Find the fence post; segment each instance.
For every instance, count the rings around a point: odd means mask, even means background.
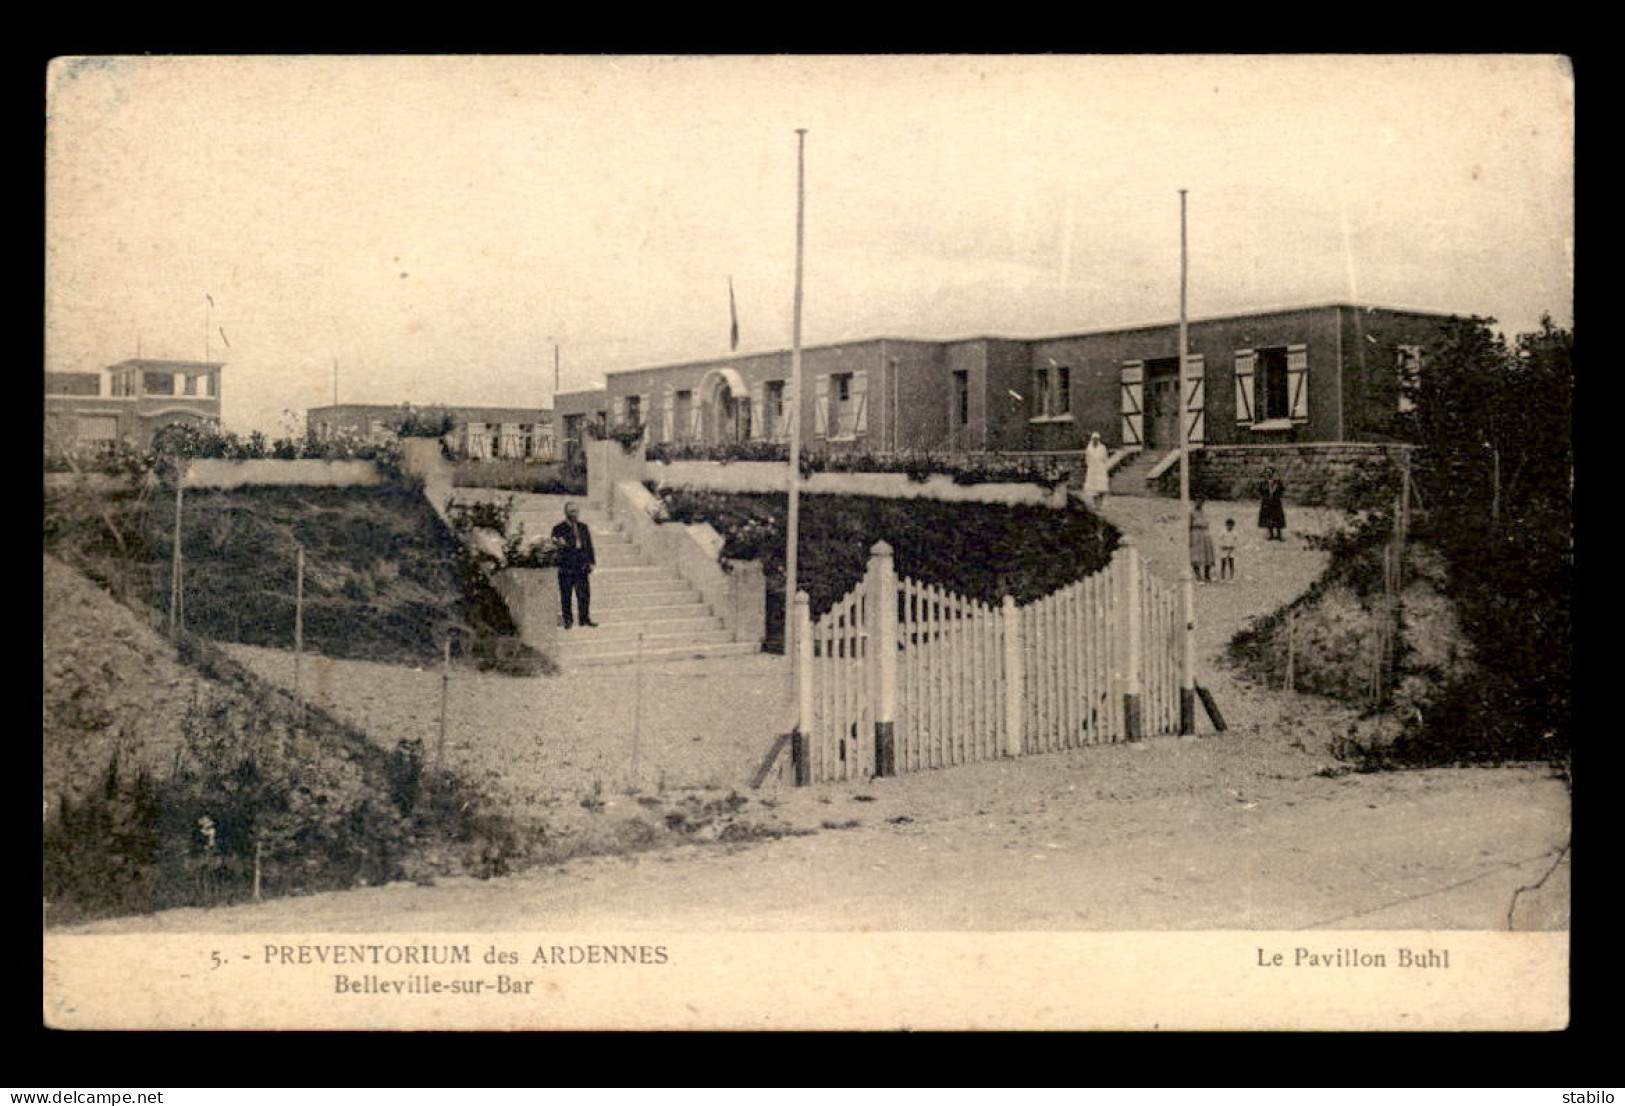
[[[1119,548],[1124,557],[1124,582],[1127,629],[1127,656],[1125,660],[1124,715],[1125,738],[1130,741],[1140,740],[1143,735],[1141,710],[1143,633],[1142,616],[1142,587],[1139,554],[1131,538],[1124,538]]]
[[[798,698],[798,723],[792,737],[791,754],[796,786],[804,786],[811,782],[810,761],[808,744],[812,736],[814,695],[813,678],[813,645],[811,629],[810,602],[807,592],[797,591],[794,601],[795,663]]]
[[[870,645],[876,656],[877,696],[875,704],[875,774],[880,777],[895,776],[895,721],[897,678],[897,586],[892,547],[882,539],[872,547],[870,563],[872,631]]]
[[[296,585],[294,641],[294,686],[299,725],[303,725],[305,720],[305,703],[302,684],[303,616],[304,586],[304,546],[298,545],[296,556]]]
[[[1001,608],[1004,636],[1005,725],[1006,731],[1005,754],[1009,756],[1021,756],[1024,742],[1023,723],[1025,713],[1023,647],[1019,616],[1014,598],[1007,594],[1003,596]]]
[[[1181,681],[1179,697],[1179,734],[1184,735],[1193,735],[1196,729],[1195,652],[1194,631],[1195,625],[1194,572],[1187,564],[1181,572],[1184,631],[1182,640]]]

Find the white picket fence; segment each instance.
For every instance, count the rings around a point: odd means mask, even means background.
[[[800,723],[793,755],[798,783],[861,779],[1179,731],[1186,627],[1179,589],[1146,573],[1132,542],[1125,542],[1106,568],[1023,607],[1008,596],[996,607],[896,576],[889,545],[875,545],[865,577],[835,606],[814,622],[805,592],[798,594],[795,607]]]

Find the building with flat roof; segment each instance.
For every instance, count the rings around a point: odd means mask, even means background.
[[[370,438],[393,436],[409,419],[448,417],[452,428],[443,438],[453,452],[468,459],[506,459],[542,462],[553,460],[556,454],[553,411],[543,408],[519,408],[400,404],[396,405],[347,404],[310,408],[306,414],[307,433],[320,440],[344,432]]]
[[[976,337],[952,340],[877,338],[804,348],[800,412],[802,440],[811,451],[1047,452],[1081,450],[1095,431],[1113,448],[1165,453],[1178,447],[1182,431],[1193,445],[1278,445],[1399,440],[1406,403],[1400,379],[1419,370],[1453,315],[1334,302],[1188,321],[1189,390],[1179,395],[1179,327],[1171,322],[1035,338]],[[643,423],[650,442],[713,444],[752,440],[787,441],[797,405],[789,392],[791,353],[788,349],[608,373],[604,389],[558,397],[568,443],[573,419]]]
[[[47,372],[45,382],[46,447],[52,451],[76,450],[107,451],[122,445],[146,450],[158,430],[169,424],[218,425],[221,409],[220,373],[225,363],[145,359],[130,359],[98,372]]]

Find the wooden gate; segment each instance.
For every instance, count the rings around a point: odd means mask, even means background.
[[[895,575],[890,546],[877,542],[863,580],[828,612],[814,622],[805,591],[797,595],[795,607],[800,721],[794,755],[798,783],[860,779],[1010,756],[1047,752],[1180,731],[1186,625],[1177,588],[1145,572],[1133,543],[1126,540],[1107,568],[1023,607],[1008,596],[995,607]]]

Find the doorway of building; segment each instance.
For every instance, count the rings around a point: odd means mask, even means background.
[[[1145,441],[1147,451],[1166,451],[1179,446],[1180,418],[1178,358],[1166,358],[1146,362],[1145,407]]]

